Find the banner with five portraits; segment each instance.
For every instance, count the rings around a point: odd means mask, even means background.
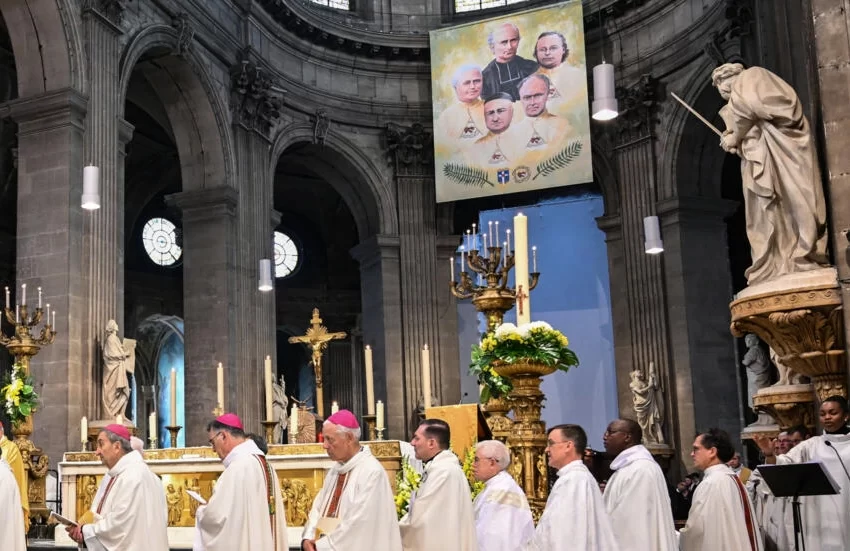
[[[442,202],[590,182],[592,177],[589,117],[582,6],[579,0],[430,32],[436,185],[436,202]]]

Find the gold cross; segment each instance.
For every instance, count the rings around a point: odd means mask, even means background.
[[[322,361],[322,355],[331,340],[343,339],[347,337],[346,332],[338,332],[330,333],[326,327],[322,324],[322,320],[319,315],[319,308],[314,308],[312,314],[310,325],[305,334],[301,336],[294,336],[287,339],[291,343],[300,343],[310,345],[312,351],[311,358],[311,363],[313,367],[316,380],[316,410],[319,417],[323,417]]]

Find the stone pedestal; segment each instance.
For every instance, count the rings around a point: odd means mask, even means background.
[[[754,333],[776,351],[781,362],[796,372],[810,378],[820,402],[832,394],[847,397],[847,375],[841,294],[835,268],[823,269],[792,274],[750,287],[741,292],[730,306],[732,317],[731,331],[734,335],[740,337],[747,333]]]
[[[773,386],[761,389],[752,397],[755,408],[768,414],[776,421],[779,430],[783,431],[795,425],[805,425],[811,430],[816,426],[814,411],[815,394],[813,385],[807,384]]]

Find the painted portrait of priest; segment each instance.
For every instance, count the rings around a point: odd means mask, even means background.
[[[437,202],[443,202],[483,196],[583,183],[592,181],[587,81],[581,1],[575,1],[514,13],[506,16],[431,32],[432,92]]]

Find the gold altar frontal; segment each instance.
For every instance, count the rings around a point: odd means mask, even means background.
[[[208,500],[211,495],[216,481],[224,469],[222,462],[209,447],[171,448],[144,451],[144,459],[153,472],[160,477],[169,510],[168,536],[170,549],[191,549],[197,503],[186,494],[186,489],[196,491]],[[326,473],[334,463],[326,454],[320,443],[308,444],[274,445],[269,447],[268,460],[278,475],[284,500],[290,543],[300,549],[301,533],[314,499],[322,487]],[[59,466],[60,480],[63,498],[62,515],[76,520],[89,508],[106,468],[92,452],[67,452]],[[399,441],[361,442],[369,448],[385,469],[394,492],[396,488],[396,475],[401,468],[401,450]],[[64,530],[56,529],[56,544],[69,545],[73,544]]]

